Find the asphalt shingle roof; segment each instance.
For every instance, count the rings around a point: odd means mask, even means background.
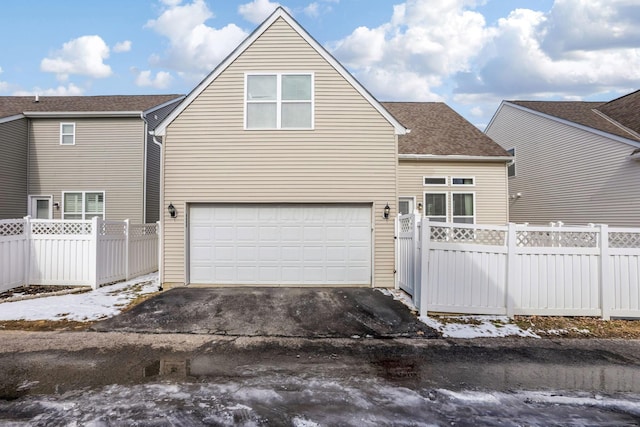
[[[398,144],[399,154],[440,155],[489,156],[510,156],[507,152],[490,138],[444,103],[436,102],[382,102],[383,106],[406,127],[410,129],[410,133],[398,137]]]
[[[183,95],[170,94],[166,95],[122,95],[100,96],[39,96],[39,101],[35,102],[35,96],[6,96],[0,97],[0,118],[7,117],[28,112],[104,112],[131,111],[145,111],[149,109],[175,99]]]
[[[509,103],[517,105],[552,116],[628,139],[640,141],[638,137],[617,124],[615,122],[635,131],[640,127],[640,94],[634,93],[607,103],[603,102],[568,101],[508,101]]]

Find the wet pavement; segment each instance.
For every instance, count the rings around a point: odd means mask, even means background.
[[[409,337],[424,338],[436,338],[439,334],[418,320],[400,301],[371,288],[288,288],[266,287],[258,288],[244,287],[240,288],[175,288],[162,293],[138,305],[128,312],[95,324],[91,330],[104,332],[113,331],[155,333],[188,333],[239,336],[324,338],[372,337],[377,338]]]
[[[40,333],[0,332],[0,400],[0,424],[27,425],[68,425],[72,423],[102,425],[290,425],[301,426],[328,425],[637,425],[640,421],[640,341],[615,340],[563,340],[497,339],[456,340],[376,339],[315,339],[212,336],[187,334],[75,333]]]

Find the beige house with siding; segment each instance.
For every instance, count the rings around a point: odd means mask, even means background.
[[[510,168],[509,179],[510,205],[509,209],[511,221],[538,224],[561,221],[567,224],[601,223],[618,226],[640,226],[640,116],[640,90],[608,102],[552,101],[503,101],[486,130],[487,135],[515,155],[515,164]]]
[[[506,152],[494,144],[492,152],[482,156],[452,153],[430,155],[429,144],[398,154],[404,138],[410,138],[409,127],[421,125],[420,119],[402,115],[401,104],[381,104],[283,9],[279,8],[184,99],[156,128],[155,135],[163,138],[162,181],[162,242],[161,281],[166,287],[189,285],[230,285],[395,286],[394,218],[398,213],[399,196],[411,196],[423,201],[430,188],[424,185],[423,176],[446,176],[449,183],[464,179],[460,192],[456,187],[438,187],[438,192],[446,192],[445,204],[455,199],[472,215],[456,218],[464,222],[506,221]],[[449,109],[445,115],[462,124],[475,139],[489,144],[490,140]],[[498,203],[481,214],[480,209]],[[424,107],[439,110],[443,105]],[[428,127],[422,136],[429,139]],[[488,194],[488,202],[478,200]]]
[[[138,95],[132,96],[0,97],[0,145],[3,155],[0,161],[0,219],[28,216],[45,219],[87,219],[97,216],[110,220],[129,219],[133,222],[156,222],[159,218],[160,146],[148,132],[183,98],[178,95]]]

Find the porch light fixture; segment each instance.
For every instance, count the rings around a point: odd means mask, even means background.
[[[422,202],[419,202],[418,205],[418,211],[421,212],[422,212],[423,208],[423,206]]]
[[[384,206],[383,217],[384,219],[388,220],[390,213],[390,207],[388,203],[387,203],[385,207]]]
[[[168,211],[171,218],[176,218],[177,216],[177,211],[175,207],[174,207],[172,203],[171,202],[168,206]]]
[[[54,201],[53,206],[56,210],[59,210],[60,206],[61,205],[57,202],[55,202]]]

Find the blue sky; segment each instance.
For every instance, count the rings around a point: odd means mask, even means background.
[[[608,100],[640,88],[640,2],[634,0],[280,0],[117,0],[24,0],[4,2],[0,23],[0,95],[75,95],[187,93],[278,5],[285,6],[305,29],[343,63],[379,100],[444,101],[481,129],[490,119],[502,99]]]

